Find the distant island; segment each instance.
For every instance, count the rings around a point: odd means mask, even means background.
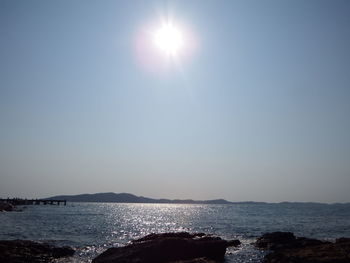
[[[140,196],[128,193],[118,193],[109,192],[105,193],[86,194],[70,195],[60,195],[39,199],[42,200],[65,200],[68,202],[86,202],[109,203],[150,203],[157,204],[155,203],[166,204],[269,204],[292,205],[350,205],[350,203],[331,203],[309,202],[291,202],[287,201],[274,203],[254,201],[239,201],[234,202],[228,201],[224,199],[202,200],[182,199],[157,199]]]
[[[160,203],[165,204],[163,203],[176,204],[232,204],[234,203],[223,199],[207,200],[198,200],[184,199],[186,200],[177,199],[173,200],[169,199],[155,199],[141,196],[137,196],[129,193],[117,193],[109,192],[107,193],[84,194],[74,195],[62,195],[45,198],[47,200],[66,200],[69,202],[99,202],[122,203]]]

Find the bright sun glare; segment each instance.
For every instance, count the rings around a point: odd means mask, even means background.
[[[169,24],[164,24],[155,32],[154,37],[154,42],[157,47],[167,55],[169,55],[173,56],[177,55],[183,46],[183,35],[180,29],[173,25],[174,24],[167,23]]]
[[[198,47],[198,43],[197,38],[189,24],[183,22],[183,21],[175,19],[171,16],[165,17],[160,17],[150,21],[142,26],[138,32],[135,39],[135,45],[137,58],[145,69],[157,74],[160,72],[176,69],[182,70],[182,67],[192,59],[196,52]]]

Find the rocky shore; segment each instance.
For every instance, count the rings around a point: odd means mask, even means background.
[[[204,234],[192,234],[184,232],[177,233],[152,234],[140,239],[134,241],[130,244],[124,247],[114,248],[110,248],[95,258],[91,263],[111,263],[115,262],[126,263],[138,262],[139,263],[201,263],[208,263],[223,262],[226,251],[226,248],[232,246],[237,247],[241,244],[239,240],[226,241],[218,237]],[[335,243],[302,237],[296,237],[292,232],[274,232],[265,234],[258,238],[254,245],[258,249],[269,250],[271,252],[264,257],[263,263],[350,263],[350,238],[343,238],[337,239]]]
[[[93,259],[91,263],[206,263],[216,263],[224,261],[225,254],[228,247],[237,247],[238,250],[241,243],[239,240],[228,241],[215,236],[199,233],[193,233],[181,232],[179,233],[173,233],[151,234],[139,239],[131,241],[128,245],[122,247],[110,248]],[[264,257],[263,263],[350,263],[350,238],[339,238],[335,242],[331,242],[302,237],[296,237],[292,232],[275,232],[265,234],[258,238],[254,244],[257,249],[266,250],[270,252]],[[36,263],[53,262],[59,258],[72,256],[74,253],[74,249],[67,247],[56,247],[46,243],[42,243],[25,240],[14,240],[12,241],[0,241],[0,262],[13,263],[24,263],[29,262]]]
[[[69,247],[57,247],[46,243],[42,243],[26,240],[2,240],[0,243],[0,262],[9,263],[39,263],[50,262],[55,259],[71,256],[74,254],[75,250]]]
[[[273,251],[264,257],[264,263],[350,263],[350,238],[341,238],[336,240],[335,243],[302,237],[296,237],[292,232],[276,232],[265,234],[259,238],[257,240],[255,244],[257,248]]]

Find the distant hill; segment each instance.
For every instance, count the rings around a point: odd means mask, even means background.
[[[201,201],[188,199],[184,200],[177,199],[173,200],[167,199],[154,199],[141,196],[136,196],[132,194],[126,193],[114,193],[110,192],[108,193],[82,194],[76,195],[62,195],[50,197],[45,199],[49,200],[56,199],[62,200],[66,200],[70,202],[99,202],[122,203],[158,203],[181,204],[231,204],[233,203],[223,199],[207,200]]]

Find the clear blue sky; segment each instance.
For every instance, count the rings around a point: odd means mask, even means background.
[[[205,199],[224,198],[233,201],[253,200],[258,201],[295,201],[350,202],[350,1],[325,1],[321,0],[271,1],[90,1],[0,0],[0,196],[41,197],[53,195],[104,192],[126,192],[152,197]],[[186,25],[197,42],[197,46],[191,57],[156,73],[146,68],[140,61],[135,42],[138,34],[149,23],[160,19],[169,16]]]

